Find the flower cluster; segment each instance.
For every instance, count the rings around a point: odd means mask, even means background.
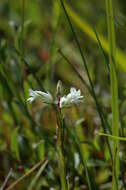
[[[81,91],[80,90],[76,90],[76,89],[72,87],[70,90],[70,93],[69,94],[62,97],[61,96],[60,103],[60,108],[67,107],[73,106],[71,105],[73,104],[77,104],[83,101],[83,96],[81,95]]]
[[[60,110],[61,109],[65,107],[69,107],[73,105],[73,104],[77,104],[83,101],[83,95],[82,97],[81,92],[80,90],[76,90],[76,89],[72,87],[70,90],[70,93],[67,95],[65,95],[59,98],[59,100],[55,101],[52,95],[48,92],[44,92],[30,89],[29,91],[29,95],[30,97],[26,100],[30,102],[30,103],[33,102],[36,98],[40,97],[43,102],[43,103],[50,104],[55,104],[59,105]]]

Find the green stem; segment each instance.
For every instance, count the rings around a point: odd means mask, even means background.
[[[23,63],[24,53],[24,21],[25,7],[25,0],[22,0],[22,17],[21,30],[21,55],[22,61]]]
[[[46,79],[47,77],[47,87],[50,88],[51,88],[50,83],[50,81],[54,80],[54,76],[55,64],[54,65],[55,61],[55,55],[57,51],[55,50],[57,50],[56,39],[55,41],[56,37],[59,23],[60,15],[60,5],[58,0],[54,0],[53,3],[53,12],[52,27],[52,36],[50,46],[49,52],[50,54],[50,58],[47,63],[47,67],[46,74],[47,72],[46,76],[47,75]],[[41,71],[40,69],[40,73],[42,71],[43,73],[43,67]]]
[[[57,111],[56,109],[57,115],[57,142],[58,158],[58,165],[60,173],[61,189],[62,190],[67,190],[67,183],[66,178],[65,165],[63,151],[63,125],[61,111],[57,108],[56,107]]]
[[[112,135],[99,132],[98,135],[103,136],[109,137],[110,138],[115,139],[119,141],[126,141],[126,138],[124,137],[114,136]]]
[[[21,28],[20,41],[20,45],[21,59],[21,70],[22,74],[21,72],[22,78],[22,86],[24,98],[25,98],[24,87],[24,60],[23,62],[24,58],[24,21],[25,7],[25,0],[22,0],[21,11],[22,16],[21,14],[22,18],[21,23]]]
[[[116,69],[116,56],[115,58],[116,52],[115,34],[114,26],[113,11],[112,0],[106,0],[106,4],[107,20],[108,29],[109,47],[109,56],[110,68],[111,94],[112,98],[111,102],[112,110],[112,135],[118,137],[119,135],[119,115],[118,98],[118,87]],[[116,160],[116,164],[114,167],[114,161],[113,164],[113,177],[112,188],[113,190],[118,189],[118,179],[117,181],[119,174],[119,159],[118,155],[119,147],[119,142],[117,139],[113,139],[113,160]],[[115,157],[116,155],[116,159]]]

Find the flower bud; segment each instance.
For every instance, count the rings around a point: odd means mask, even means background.
[[[62,90],[62,82],[59,80],[57,84],[56,96],[61,96]]]

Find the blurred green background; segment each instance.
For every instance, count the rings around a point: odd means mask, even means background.
[[[61,80],[63,84],[64,93],[67,94],[71,86],[81,89],[85,102],[78,107],[74,106],[71,108],[63,110],[66,126],[71,130],[76,129],[80,140],[80,148],[85,155],[93,184],[93,189],[110,189],[111,185],[111,162],[106,145],[105,139],[96,134],[98,130],[101,131],[101,124],[94,100],[77,75],[72,66],[73,65],[88,85],[88,79],[83,68],[83,64],[68,23],[59,0],[23,0],[0,0],[0,162],[0,184],[2,184],[11,167],[12,169],[12,175],[8,183],[8,186],[41,160],[48,158],[49,162],[42,174],[39,178],[34,188],[35,190],[48,189],[60,189],[59,172],[57,166],[57,155],[55,146],[56,142],[55,138],[56,130],[56,119],[55,112],[52,107],[48,107],[38,100],[31,105],[27,104],[28,92],[29,88],[36,90],[48,90],[55,96],[57,81]],[[93,1],[85,0],[70,0],[65,2],[66,7],[78,37],[81,46],[84,52],[97,97],[102,106],[107,121],[111,125],[110,85],[109,72],[105,63],[105,58],[108,62],[107,32],[107,28],[105,6],[105,0],[91,0]],[[120,135],[125,136],[126,118],[126,53],[126,1],[121,0],[119,1],[114,1],[114,19],[116,35],[118,74],[120,115]],[[70,189],[87,189],[84,170],[77,150],[72,138],[67,132],[65,138],[65,144],[67,172],[70,184]],[[27,189],[36,174],[36,171],[30,175],[19,183],[14,189]],[[125,170],[126,167],[125,162],[125,143],[121,143],[120,148],[120,159],[122,159],[122,173],[124,182],[126,177]],[[104,55],[99,46],[94,29],[98,35],[104,51]],[[59,50],[70,60],[71,64],[68,63],[61,54]],[[125,185],[120,181],[120,187]]]

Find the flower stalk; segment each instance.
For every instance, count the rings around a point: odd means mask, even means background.
[[[57,125],[57,132],[56,130],[57,136],[57,143],[58,159],[58,165],[60,173],[61,189],[62,190],[67,190],[67,185],[66,174],[65,161],[63,151],[63,143],[64,139],[63,130],[64,130],[63,127],[63,121],[61,112],[60,108],[56,107]]]
[[[67,186],[66,174],[65,161],[63,149],[64,137],[64,130],[63,119],[62,115],[60,102],[61,102],[62,85],[61,81],[60,80],[57,84],[56,97],[57,99],[55,107],[57,120],[56,132],[57,138],[57,144],[58,160],[58,165],[60,173],[61,189],[62,190],[66,190],[68,189]]]

